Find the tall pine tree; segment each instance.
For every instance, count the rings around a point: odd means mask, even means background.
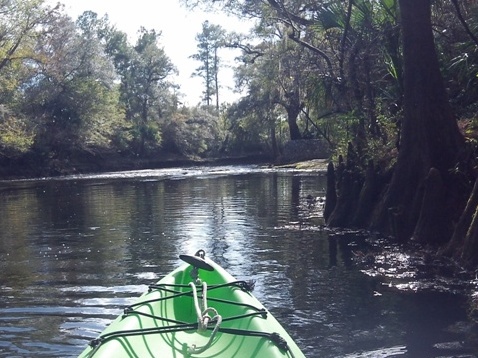
[[[197,67],[193,75],[203,78],[204,90],[202,99],[207,106],[212,105],[213,98],[215,97],[215,104],[217,111],[219,108],[219,86],[218,77],[220,60],[218,54],[218,49],[223,45],[225,31],[221,26],[211,24],[206,20],[202,25],[202,32],[196,35],[197,47],[198,52],[190,57],[202,63],[198,68]]]

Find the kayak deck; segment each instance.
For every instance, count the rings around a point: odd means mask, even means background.
[[[242,357],[246,358],[259,357],[305,357],[293,340],[279,323],[251,293],[253,282],[238,281],[212,260],[204,258],[205,267],[201,269],[189,264],[181,266],[150,287],[148,292],[141,296],[137,302],[125,308],[124,314],[120,316],[96,339],[83,352],[80,357],[212,357]]]

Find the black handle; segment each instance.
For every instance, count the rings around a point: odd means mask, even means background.
[[[209,271],[214,271],[214,268],[202,258],[198,256],[188,255],[179,255],[179,258],[185,262],[197,268]]]

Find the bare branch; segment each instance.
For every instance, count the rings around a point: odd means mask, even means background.
[[[329,70],[329,74],[332,75],[333,73],[333,69],[332,62],[329,57],[325,52],[309,43],[297,37],[296,37],[294,32],[293,32],[288,35],[290,39],[312,51],[320,56],[324,59],[327,64],[328,70]]]

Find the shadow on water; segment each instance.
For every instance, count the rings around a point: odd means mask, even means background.
[[[120,313],[123,307],[136,299],[146,288],[180,264],[178,255],[204,249],[208,255],[238,278],[256,280],[255,294],[286,328],[308,357],[418,357],[474,357],[475,327],[467,317],[469,280],[458,276],[453,290],[438,290],[424,283],[437,283],[437,269],[428,277],[417,269],[419,261],[365,232],[332,232],[324,228],[322,215],[325,178],[322,173],[253,167],[227,167],[205,168],[189,168],[131,172],[31,181],[0,183],[0,338],[0,357],[74,357]]]

